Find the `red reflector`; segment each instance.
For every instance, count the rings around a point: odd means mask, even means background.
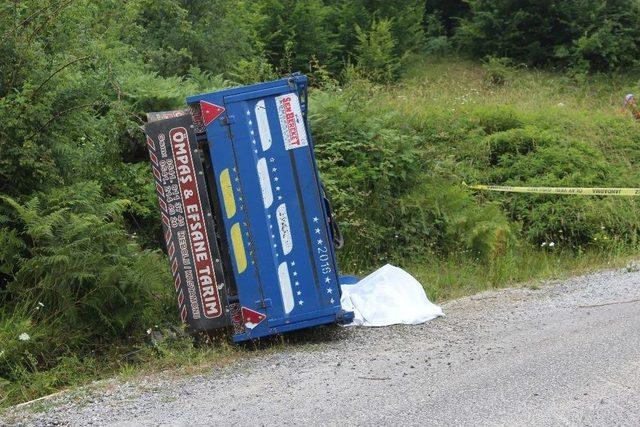
[[[242,307],[241,310],[244,324],[247,328],[252,329],[262,322],[266,317],[266,315],[256,311],[250,309],[246,307]]]
[[[225,108],[205,101],[200,101],[200,103],[204,125],[206,126],[208,125],[225,111]]]

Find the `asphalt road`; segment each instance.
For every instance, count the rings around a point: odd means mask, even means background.
[[[542,285],[540,289],[519,288],[485,293],[444,304],[447,317],[419,326],[400,326],[372,329],[332,329],[317,333],[323,337],[310,344],[300,344],[310,335],[294,337],[298,343],[272,354],[260,354],[228,367],[190,378],[153,376],[129,383],[111,382],[82,398],[65,396],[50,401],[45,412],[34,413],[30,410],[11,411],[5,422],[30,424],[201,425],[614,425],[640,425],[640,273],[618,269]]]

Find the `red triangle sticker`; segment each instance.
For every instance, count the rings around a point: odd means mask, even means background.
[[[203,121],[204,125],[207,126],[214,120],[220,116],[225,110],[225,108],[205,101],[200,101],[201,113],[202,113]]]
[[[266,318],[266,315],[256,311],[250,309],[242,306],[241,310],[242,314],[243,322],[247,328],[252,329],[254,328]]]

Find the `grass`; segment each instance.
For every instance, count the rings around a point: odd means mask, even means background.
[[[390,101],[408,111],[416,111],[416,101],[419,106],[434,106],[450,108],[473,105],[508,105],[520,111],[536,111],[545,110],[549,108],[588,113],[598,112],[619,115],[624,95],[638,89],[638,78],[625,74],[589,75],[579,82],[562,74],[519,66],[509,70],[504,84],[499,86],[488,84],[482,64],[457,58],[432,58],[418,57],[411,61],[411,65],[405,68],[403,78],[398,87],[389,93]]]
[[[65,389],[70,389],[97,380],[114,376],[123,379],[133,379],[150,372],[169,372],[182,375],[193,375],[214,367],[230,363],[241,356],[243,350],[224,342],[211,346],[195,346],[189,337],[165,341],[155,347],[143,346],[132,352],[130,347],[112,348],[103,354],[90,356],[84,358],[72,357],[63,359],[52,369],[25,374],[23,381],[4,385],[0,398],[0,408],[35,399]]]
[[[483,64],[454,58],[432,58],[416,57],[404,71],[403,79],[395,86],[377,93],[374,104],[395,112],[426,141],[423,148],[430,153],[432,171],[459,183],[466,177],[486,179],[486,164],[478,160],[486,155],[487,147],[483,142],[483,134],[475,135],[472,123],[488,112],[510,110],[523,122],[560,135],[567,135],[586,147],[592,147],[605,153],[608,164],[622,169],[625,173],[613,174],[601,186],[637,186],[639,128],[627,112],[620,111],[623,96],[638,89],[637,77],[623,74],[585,76],[579,81],[561,74],[518,66],[509,69],[502,85],[489,85]],[[622,244],[613,241],[615,232],[594,236],[593,244],[582,247],[566,247],[562,250],[546,250],[524,242],[528,230],[518,223],[516,232],[519,242],[503,255],[480,261],[462,252],[453,252],[448,256],[431,256],[398,262],[423,283],[430,298],[441,301],[491,289],[523,283],[536,287],[535,280],[560,278],[595,270],[622,266],[637,254],[637,242]],[[526,196],[518,195],[477,193],[476,198],[502,205],[504,210]],[[637,220],[637,214],[632,213],[627,216],[615,216],[620,224]],[[617,210],[634,211],[634,206],[625,205],[626,201],[608,199],[619,204]],[[595,213],[602,215],[602,222],[613,216],[604,209]],[[609,240],[612,244],[595,245],[597,238]],[[558,196],[543,201],[564,201]],[[526,181],[528,172],[523,170],[522,179]],[[543,215],[541,219],[551,221],[550,215]],[[576,166],[568,164],[567,171]]]
[[[142,347],[131,356],[123,358],[124,349],[114,349],[111,353],[99,356],[77,359],[58,368],[33,374],[28,381],[13,384],[5,389],[5,394],[0,396],[0,417],[10,417],[10,406],[54,394],[62,390],[70,390],[71,399],[80,403],[109,385],[101,380],[114,378],[118,381],[134,381],[151,373],[168,378],[199,375],[235,362],[292,348],[302,351],[308,350],[343,337],[345,332],[342,328],[335,326],[293,332],[288,334],[236,345],[222,339],[213,343],[196,346],[191,338],[179,338],[161,342],[155,347]],[[49,401],[45,399],[28,405],[27,410],[31,412],[42,412],[51,408]]]
[[[454,141],[450,144],[437,146],[439,156],[454,155],[461,152],[474,152],[468,141],[476,143],[476,136],[456,132],[466,132],[469,128],[459,129],[464,121],[474,122],[480,109],[487,111],[505,109],[510,110],[528,124],[558,132],[604,151],[610,160],[631,166],[629,162],[637,160],[638,127],[631,118],[629,112],[620,110],[624,94],[640,91],[640,83],[635,75],[617,74],[588,76],[579,82],[561,74],[521,67],[511,69],[504,83],[498,86],[489,84],[482,64],[453,58],[435,59],[417,58],[405,70],[404,78],[380,99],[380,104],[388,106],[405,118],[407,124],[419,130],[430,131],[437,130],[444,134],[430,140]],[[633,168],[634,176],[638,172]]]
[[[541,280],[559,279],[603,269],[624,267],[631,259],[637,258],[637,254],[613,253],[609,251],[596,251],[577,254],[570,251],[552,253],[535,250],[527,250],[514,252],[500,258],[490,265],[471,261],[465,257],[450,257],[446,259],[411,262],[404,267],[422,283],[430,299],[434,301],[441,302],[488,290],[517,286],[526,286],[532,289],[539,289],[542,285]]]

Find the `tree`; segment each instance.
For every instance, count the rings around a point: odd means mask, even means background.
[[[633,0],[574,0],[568,1],[550,0],[540,1],[500,0],[469,0],[470,12],[462,21],[455,35],[457,42],[473,56],[482,57],[489,55],[507,57],[535,66],[552,65],[575,67],[585,71],[607,71],[637,64],[640,46],[640,4]]]
[[[399,59],[394,54],[395,43],[391,31],[391,21],[384,19],[372,22],[370,30],[366,31],[357,26],[356,27],[357,38],[359,43],[356,47],[356,56],[357,65],[361,72],[370,79],[375,82],[384,83],[392,81],[396,76],[399,66]]]

